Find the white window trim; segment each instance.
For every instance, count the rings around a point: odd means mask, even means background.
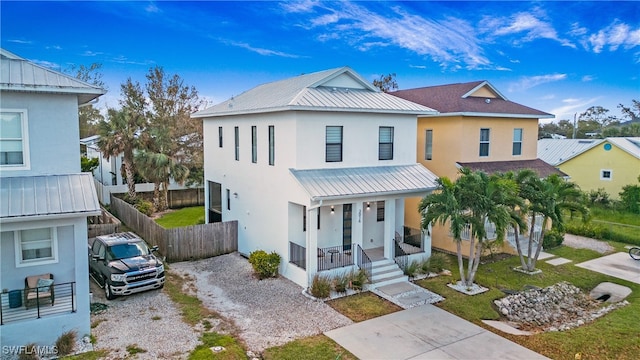
[[[0,165],[0,169],[3,171],[15,171],[30,170],[29,136],[28,127],[28,114],[27,109],[15,109],[1,108],[0,112],[13,113],[20,113],[22,122],[22,134],[23,156],[23,165]]]
[[[15,257],[16,267],[23,267],[34,266],[57,263],[59,262],[58,255],[57,227],[34,227],[30,228],[25,228],[13,231],[14,235]],[[22,259],[22,251],[20,231],[25,230],[37,229],[38,228],[46,228],[50,229],[51,233],[52,241],[52,258],[42,259],[26,260],[26,261]]]
[[[611,181],[613,177],[613,171],[610,169],[601,169],[600,172],[600,180],[607,181]],[[609,178],[607,178],[603,176],[605,171],[608,171],[610,175]]]

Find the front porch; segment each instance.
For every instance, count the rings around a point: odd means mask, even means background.
[[[72,313],[77,311],[77,304],[75,286],[75,282],[53,284],[55,297],[53,299],[49,298],[38,299],[29,304],[26,303],[24,295],[24,289],[19,289],[13,290],[0,294],[0,325],[5,325],[14,322],[39,319],[43,317],[65,313]]]

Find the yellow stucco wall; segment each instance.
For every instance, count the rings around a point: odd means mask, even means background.
[[[578,185],[584,191],[596,190],[603,187],[612,199],[619,199],[619,192],[622,191],[622,187],[629,184],[637,184],[640,173],[640,160],[615,145],[606,141],[591,149],[560,165],[559,168],[570,176],[572,181]],[[611,170],[611,180],[601,179],[601,174],[602,170]],[[606,144],[610,144],[611,150],[605,150]]]

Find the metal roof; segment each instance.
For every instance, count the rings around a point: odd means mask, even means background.
[[[395,194],[399,195],[426,192],[435,189],[437,176],[420,164],[406,165],[347,168],[317,169],[302,170],[290,169],[291,173],[314,201],[341,198],[388,195]]]
[[[537,154],[539,158],[552,165],[556,166],[592,148],[605,141],[604,139],[538,139]]]
[[[101,211],[91,173],[82,173],[80,174],[52,175],[12,177],[0,177],[0,220],[6,221],[11,219],[15,220],[33,216],[70,215],[87,216],[97,214]]]
[[[433,109],[381,92],[348,67],[342,67],[299,76],[258,86],[228,100],[206,109],[194,113],[191,117],[198,118],[291,110],[338,111],[419,114],[432,114],[437,112]]]
[[[5,91],[37,92],[46,93],[69,94],[74,94],[78,96],[78,104],[83,104],[89,102],[106,93],[106,90],[96,86],[79,80],[73,77],[41,66],[20,57],[4,49],[0,49],[0,90]]]

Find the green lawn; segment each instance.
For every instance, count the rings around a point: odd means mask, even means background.
[[[205,220],[205,213],[204,206],[198,206],[196,207],[192,207],[182,208],[168,213],[155,220],[160,225],[165,228],[172,228],[188,226],[200,224],[204,224]]]
[[[574,261],[571,263],[555,267],[540,261],[536,266],[544,271],[537,275],[526,275],[510,269],[519,265],[519,258],[515,257],[479,266],[476,283],[489,288],[488,292],[473,296],[464,295],[446,286],[453,279],[449,277],[440,277],[418,281],[417,284],[441,295],[446,299],[436,305],[448,311],[546,356],[555,359],[573,359],[576,353],[581,353],[583,360],[592,359],[636,359],[640,353],[640,285],[604,275],[577,267],[576,263],[601,256],[593,251],[562,247],[549,251]],[[564,332],[550,332],[529,336],[514,336],[502,333],[481,323],[483,319],[499,319],[500,317],[493,305],[493,300],[506,296],[500,289],[522,290],[526,284],[542,287],[550,286],[561,281],[567,281],[587,292],[603,281],[609,281],[630,287],[633,292],[627,299],[631,305],[620,308],[589,324]],[[452,266],[453,277],[458,280],[457,266]]]
[[[267,349],[263,352],[263,359],[268,360],[353,360],[357,359],[356,357],[329,338],[323,335],[319,335],[293,341],[281,346],[274,347]]]

